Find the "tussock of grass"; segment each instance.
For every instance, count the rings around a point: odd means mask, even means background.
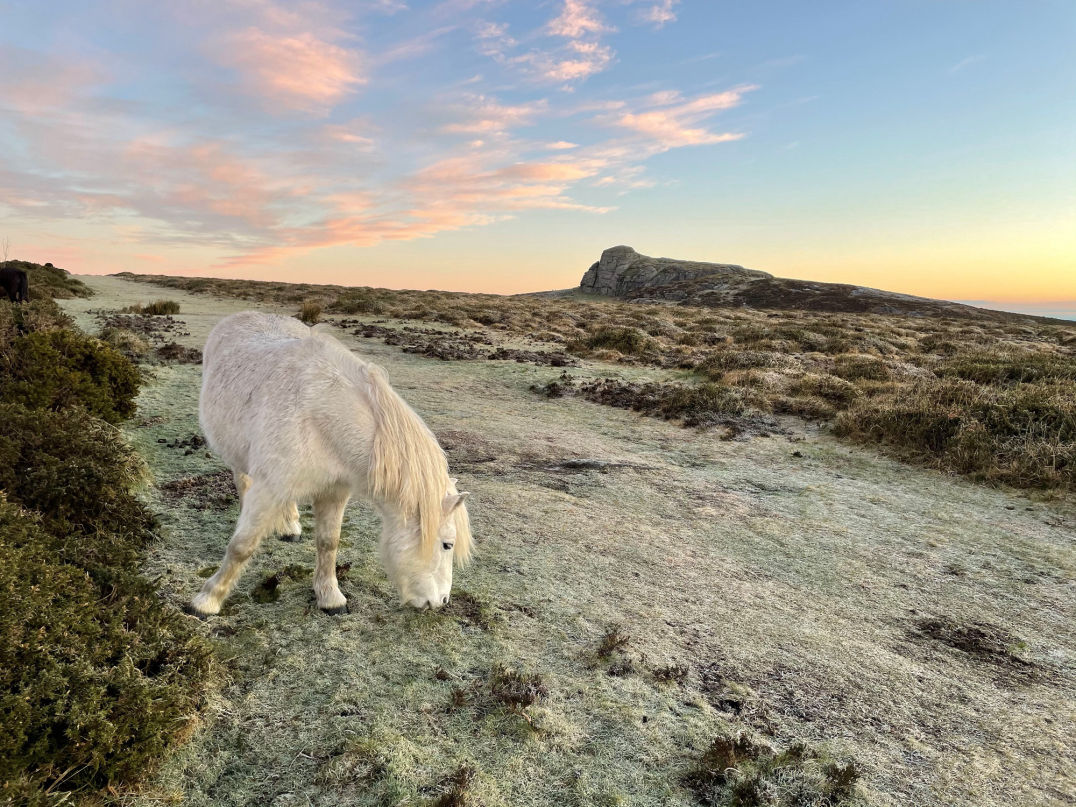
[[[493,697],[503,705],[513,711],[522,712],[528,707],[548,696],[549,692],[543,676],[537,673],[523,673],[511,668],[501,666],[494,669],[490,677],[490,691]]]
[[[639,355],[646,351],[651,341],[646,334],[633,327],[601,327],[584,338],[569,343],[567,347],[569,351],[585,355],[591,352],[603,349],[614,351],[630,356]]]
[[[303,303],[296,315],[298,319],[308,325],[312,325],[316,324],[320,321],[323,309],[318,302],[308,301]]]
[[[716,738],[685,780],[700,804],[718,807],[836,807],[855,804],[855,787],[860,775],[855,762],[839,762],[820,751],[799,743],[779,753],[743,734]]]
[[[135,304],[122,309],[122,313],[153,316],[162,316],[179,314],[181,310],[180,304],[173,300],[161,299],[151,303],[143,304]]]
[[[109,326],[101,330],[99,339],[132,361],[138,361],[146,357],[150,350],[149,341],[129,329]]]

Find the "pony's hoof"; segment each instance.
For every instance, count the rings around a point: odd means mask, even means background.
[[[301,533],[297,533],[295,534],[289,534],[281,535],[280,538],[283,542],[295,543],[300,541],[302,537]]]
[[[204,621],[208,620],[213,614],[203,612],[196,608],[191,602],[187,602],[182,607],[183,612]]]
[[[349,613],[348,607],[346,604],[340,606],[328,608],[320,608],[326,615],[334,616]]]

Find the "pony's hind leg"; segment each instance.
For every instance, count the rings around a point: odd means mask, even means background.
[[[325,494],[314,501],[314,509],[317,558],[314,580],[314,589],[318,606],[328,614],[346,613],[346,599],[339,589],[336,573],[336,559],[343,515],[349,496],[347,490],[336,490]]]
[[[188,611],[198,616],[205,617],[219,613],[222,604],[242,570],[264,536],[271,531],[278,517],[279,507],[258,484],[251,484],[243,496],[243,506],[233,536],[230,540],[220,567],[205,583],[200,591],[191,601]]]
[[[240,471],[233,471],[233,478],[236,487],[240,505],[242,507],[246,493],[250,486],[252,481],[250,476]]]
[[[284,515],[284,525],[281,539],[290,542],[295,542],[301,540],[301,526],[297,504],[292,502],[285,508]]]

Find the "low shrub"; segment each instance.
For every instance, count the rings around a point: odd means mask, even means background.
[[[18,404],[0,403],[0,420],[6,427],[0,434],[0,490],[5,491],[9,500],[41,514],[44,524],[60,536],[53,548],[60,556],[76,559],[86,567],[122,566],[133,563],[139,549],[150,539],[154,519],[131,491],[146,476],[143,463],[117,429],[77,408],[55,412],[28,408]]]
[[[861,400],[837,417],[833,429],[837,435],[867,444],[887,446],[903,458],[923,462],[982,480],[1029,488],[1076,488],[1076,384],[1019,384],[1007,387],[987,386],[964,380],[943,379],[906,385],[884,394]]]
[[[0,708],[4,716],[0,742],[0,801],[7,803],[59,803],[74,790],[103,787],[142,776],[182,734],[202,700],[200,683],[209,668],[209,646],[194,634],[183,616],[163,604],[153,587],[137,575],[136,568],[113,568],[105,583],[77,564],[78,554],[65,556],[54,548],[62,541],[31,514],[0,497]]]
[[[36,331],[15,338],[4,351],[8,360],[0,365],[0,402],[18,402],[33,408],[59,409],[79,405],[111,423],[117,423],[133,415],[140,378],[139,370],[120,353],[97,340],[69,330]]]

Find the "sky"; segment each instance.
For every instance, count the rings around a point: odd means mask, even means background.
[[[739,264],[780,276],[849,283],[1036,313],[1076,315],[1076,3],[1071,0],[472,0],[190,0],[0,1],[0,248],[8,242],[8,257],[54,263],[76,273],[137,272],[507,293],[572,287],[605,247],[626,243],[644,254]]]

